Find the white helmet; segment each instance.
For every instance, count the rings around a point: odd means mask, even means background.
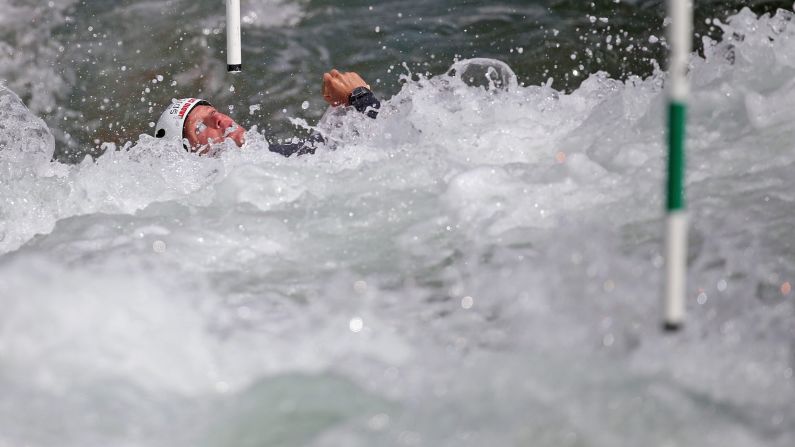
[[[177,137],[181,140],[183,137],[183,129],[185,121],[188,115],[193,108],[199,105],[212,105],[208,102],[198,98],[184,98],[182,99],[173,99],[172,102],[161,115],[155,127],[155,137],[160,138],[170,138]]]

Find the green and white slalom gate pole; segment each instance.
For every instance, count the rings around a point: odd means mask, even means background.
[[[685,312],[687,241],[688,228],[685,193],[685,140],[686,106],[689,90],[686,77],[688,60],[691,49],[692,29],[692,0],[668,0],[668,14],[671,19],[669,34],[669,41],[671,49],[668,78],[669,96],[668,133],[669,150],[667,188],[667,205],[665,261],[666,271],[664,299],[664,329],[673,331],[678,330],[684,322]]]
[[[241,41],[241,25],[240,0],[226,0],[227,22],[226,20],[227,42],[227,64],[228,72],[233,73],[242,71]]]

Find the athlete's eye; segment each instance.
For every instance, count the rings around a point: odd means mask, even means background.
[[[197,136],[204,132],[207,128],[207,126],[202,122],[198,122],[196,125],[195,129],[195,133]]]

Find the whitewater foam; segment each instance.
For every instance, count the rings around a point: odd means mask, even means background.
[[[622,445],[789,446],[793,440],[793,334],[792,271],[793,139],[782,115],[787,113],[795,32],[789,11],[758,18],[746,9],[723,24],[725,39],[691,58],[692,99],[688,183],[692,217],[688,330],[673,339],[659,335],[658,317],[664,150],[664,74],[619,81],[596,73],[570,94],[542,86],[472,87],[457,76],[404,74],[402,91],[384,103],[377,121],[349,113],[327,129],[337,149],[320,148],[315,155],[287,158],[268,152],[265,137],[252,130],[248,148],[201,159],[149,135],[73,166],[50,160],[54,141],[46,127],[9,92],[0,94],[0,211],[3,236],[0,241],[0,394],[0,445],[252,445],[293,443],[307,445]]]

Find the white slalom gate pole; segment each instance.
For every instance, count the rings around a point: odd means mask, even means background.
[[[664,328],[670,331],[678,330],[684,324],[685,310],[687,247],[688,227],[685,196],[685,140],[686,106],[689,93],[689,89],[686,77],[688,60],[691,48],[693,12],[692,7],[692,0],[668,0],[668,12],[671,22],[669,33],[669,41],[671,48],[668,79],[669,95],[668,134],[669,151],[667,189],[667,209],[665,249],[665,255]]]
[[[227,30],[227,66],[228,72],[238,72],[242,71],[241,40],[241,25],[240,0],[226,0],[227,18],[226,24]]]

